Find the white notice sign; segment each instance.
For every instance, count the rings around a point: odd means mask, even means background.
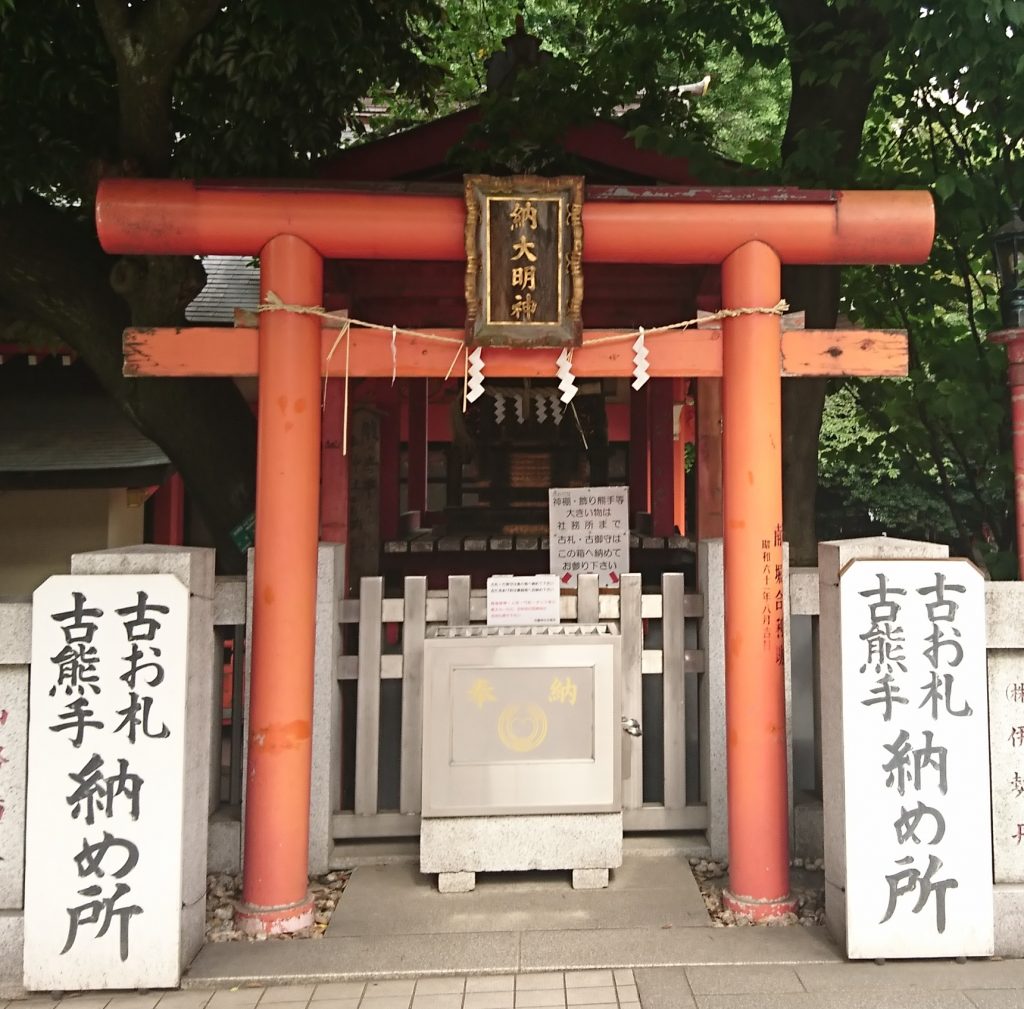
[[[24,984],[29,990],[174,987],[179,983],[182,888],[182,828],[186,651],[188,639],[188,591],[172,575],[52,576],[34,593],[26,850]]]
[[[558,579],[555,575],[540,575],[525,577],[498,575],[487,578],[487,625],[559,624],[560,620],[559,598],[560,594]]]
[[[989,783],[984,580],[975,567],[963,560],[862,561],[851,562],[840,578],[846,827],[848,955],[852,958],[981,956],[993,953],[993,909]]]
[[[593,487],[549,489],[550,569],[563,586],[575,587],[578,574],[599,574],[599,585],[604,587],[617,586],[623,574],[629,571],[628,487]]]

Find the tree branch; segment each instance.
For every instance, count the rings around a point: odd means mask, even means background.
[[[170,164],[172,144],[170,124],[171,85],[178,60],[185,45],[209,22],[220,6],[219,0],[154,0],[128,8],[122,0],[94,0],[100,26],[117,68],[120,121],[119,135],[122,158],[148,174],[165,174]]]

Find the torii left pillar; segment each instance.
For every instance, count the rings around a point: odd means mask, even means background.
[[[245,868],[242,903],[236,910],[236,923],[250,935],[295,931],[313,923],[314,909],[305,869],[308,846],[315,626],[315,598],[319,512],[321,320],[314,316],[283,311],[262,313],[259,318],[259,404],[252,652],[245,824]],[[261,252],[261,302],[271,290],[287,304],[318,305],[323,295],[323,261],[319,253],[299,237],[280,235],[270,239]]]

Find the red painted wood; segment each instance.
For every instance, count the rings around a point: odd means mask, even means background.
[[[649,389],[651,382],[637,391],[630,390],[629,500],[630,512],[648,512],[650,507],[649,413]]]
[[[320,537],[323,542],[348,543],[349,498],[348,459],[342,452],[342,437],[344,414],[344,382],[340,379],[329,379],[327,383],[326,400],[322,419],[321,446]]]
[[[184,544],[184,483],[179,473],[173,473],[163,485],[159,487],[153,497],[153,542],[157,544],[179,546]]]
[[[401,410],[396,401],[385,407],[380,423],[379,472],[381,476],[379,485],[380,517],[380,533],[382,541],[398,539],[400,526],[400,487],[399,472],[400,468]]]
[[[409,511],[427,512],[428,478],[427,463],[429,438],[428,399],[428,379],[411,379],[408,384],[409,392],[409,431],[407,445],[408,472],[407,497]]]
[[[722,378],[704,378],[696,380],[697,436],[696,448],[697,456],[697,539],[720,538],[723,534],[722,465]]]
[[[649,382],[650,468],[652,535],[664,537],[673,535],[675,524],[675,443],[673,437],[673,379],[654,379]]]

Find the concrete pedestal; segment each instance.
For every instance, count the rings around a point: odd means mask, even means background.
[[[424,818],[421,825],[420,868],[422,873],[438,873],[441,893],[468,892],[474,888],[476,871],[573,870],[573,887],[579,889],[593,889],[608,886],[608,870],[622,865],[622,813],[614,812],[574,814],[435,818]]]

